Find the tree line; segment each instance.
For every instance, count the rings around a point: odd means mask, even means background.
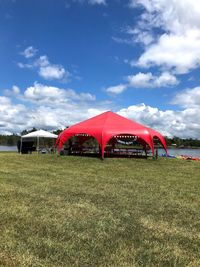
[[[188,138],[185,139],[177,137],[169,138],[170,137],[165,137],[166,142],[168,147],[176,147],[180,148],[183,147],[194,148],[198,147],[199,149],[200,145],[200,140],[196,139]]]
[[[166,141],[168,147],[175,147],[179,148],[184,147],[193,148],[200,147],[200,140],[196,139],[188,138],[185,139],[177,137],[169,138],[170,137],[165,137]],[[10,146],[14,146],[17,145],[18,140],[20,140],[21,135],[23,135],[33,132],[37,130],[34,126],[31,130],[23,130],[20,134],[20,135],[12,133],[14,134],[10,135],[0,135],[0,145]],[[53,131],[53,133],[58,135],[58,134],[63,131],[60,129]]]

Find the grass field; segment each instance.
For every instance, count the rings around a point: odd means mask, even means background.
[[[53,155],[19,155],[15,153],[0,153],[0,266],[38,266],[82,266],[122,266],[129,267],[140,266],[157,267],[183,266],[195,267],[200,266],[200,162],[193,162],[174,159],[128,159],[113,158],[102,161],[96,158],[76,157],[60,157]]]

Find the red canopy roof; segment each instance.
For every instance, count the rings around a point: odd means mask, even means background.
[[[56,143],[57,143],[59,150],[60,150],[70,137],[79,134],[86,134],[91,136],[95,138],[98,142],[101,148],[102,156],[104,158],[104,150],[107,143],[111,138],[117,135],[130,135],[137,136],[139,141],[143,144],[148,144],[151,149],[154,155],[154,149],[153,138],[155,137],[159,139],[165,150],[166,150],[166,143],[164,137],[158,132],[152,129],[135,122],[110,111],[108,111],[84,121],[74,125],[64,130],[59,136]]]

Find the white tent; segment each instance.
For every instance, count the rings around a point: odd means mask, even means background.
[[[22,138],[36,137],[38,138],[42,137],[47,138],[56,138],[59,136],[54,134],[53,134],[49,132],[42,130],[37,130],[39,131],[35,131],[28,134],[22,136]]]
[[[22,143],[22,139],[25,138],[37,138],[37,151],[39,151],[39,138],[53,138],[55,139],[59,136],[55,134],[52,134],[52,133],[42,130],[37,130],[39,131],[35,131],[25,135],[21,136],[21,140],[20,153],[21,151]]]

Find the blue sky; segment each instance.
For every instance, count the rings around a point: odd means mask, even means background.
[[[199,76],[200,54],[200,5],[194,0],[177,1],[169,0],[62,0],[58,1],[54,0],[0,0],[0,133],[8,134],[13,132],[17,132],[34,127],[51,130],[64,127],[93,116],[107,110],[112,110],[124,116],[154,128],[166,135],[173,136],[200,138],[200,80]]]

